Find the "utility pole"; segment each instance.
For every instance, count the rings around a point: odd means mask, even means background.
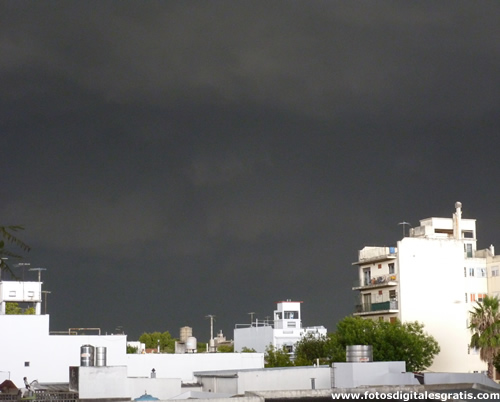
[[[206,318],[210,318],[210,335],[209,348],[209,352],[215,352],[215,343],[213,337],[213,324],[215,316],[215,315],[210,314],[206,316]]]

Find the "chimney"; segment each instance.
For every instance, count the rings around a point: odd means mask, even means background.
[[[455,205],[456,211],[453,216],[453,234],[455,239],[462,239],[461,222],[462,213],[461,209],[462,205],[461,202],[456,201]]]

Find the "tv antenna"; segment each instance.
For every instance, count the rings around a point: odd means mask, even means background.
[[[412,227],[410,223],[405,221],[401,222],[399,222],[398,225],[402,225],[403,233],[403,239],[405,236],[405,225],[407,225],[411,228]]]
[[[253,318],[256,313],[254,312],[249,312],[248,315],[250,315],[251,320],[250,324],[252,325],[253,322]]]
[[[22,279],[24,283],[24,273],[25,269],[23,269],[27,266],[29,266],[32,264],[28,263],[20,263],[13,265],[16,267],[22,267]]]
[[[47,269],[45,268],[38,267],[36,268],[29,268],[29,271],[38,271],[38,282],[41,282],[41,271],[45,271]]]

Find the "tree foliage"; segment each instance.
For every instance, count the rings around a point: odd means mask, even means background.
[[[20,259],[23,257],[17,253],[12,251],[6,247],[6,243],[10,243],[18,247],[23,251],[28,252],[30,251],[30,247],[16,236],[14,233],[20,230],[24,230],[23,226],[15,225],[11,226],[0,226],[0,276],[5,271],[9,272],[12,277],[18,279],[7,262],[7,259]]]
[[[256,350],[252,348],[244,347],[242,347],[241,352],[242,353],[256,353]]]
[[[265,363],[265,367],[286,367],[293,366],[293,363],[289,354],[284,347],[281,349],[276,348],[272,345],[270,345],[266,348],[265,357],[264,355]]]
[[[234,351],[234,345],[220,345],[218,346],[217,347],[217,352],[224,353],[233,353]]]
[[[5,313],[8,315],[34,315],[35,313],[35,308],[31,307],[24,309],[20,307],[18,303],[14,302],[7,302],[6,304]]]
[[[500,350],[500,307],[498,297],[485,296],[482,303],[477,302],[473,310],[470,315],[470,323],[469,328],[472,333],[470,344],[471,347],[480,349],[480,359],[488,364],[488,374],[489,378],[493,378],[493,369],[495,358]]]
[[[157,331],[150,333],[144,333],[139,337],[139,341],[145,344],[145,347],[149,349],[153,349],[158,347],[159,344],[161,353],[175,353],[175,339],[171,337],[170,333],[167,331],[161,333]]]
[[[322,363],[342,362],[346,361],[346,345],[373,345],[373,361],[405,361],[407,371],[422,371],[431,365],[434,357],[440,350],[439,345],[433,337],[425,333],[423,325],[417,322],[402,323],[398,321],[392,323],[379,321],[367,320],[357,317],[348,316],[338,323],[336,332],[326,337],[318,337],[311,336],[303,338],[296,346],[296,365],[311,365],[317,358]]]

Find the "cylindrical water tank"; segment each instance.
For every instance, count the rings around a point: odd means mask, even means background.
[[[346,348],[346,362],[369,362],[373,361],[373,352],[372,345],[347,345]]]
[[[85,345],[81,346],[81,356],[80,365],[84,367],[87,366],[93,366],[95,365],[94,354],[95,350],[94,346],[90,345]]]
[[[103,367],[107,365],[107,351],[106,347],[100,346],[98,348],[97,346],[95,350],[96,356],[96,366]]]
[[[186,349],[188,353],[193,353],[197,348],[197,341],[196,337],[191,336],[187,338],[186,345]]]

